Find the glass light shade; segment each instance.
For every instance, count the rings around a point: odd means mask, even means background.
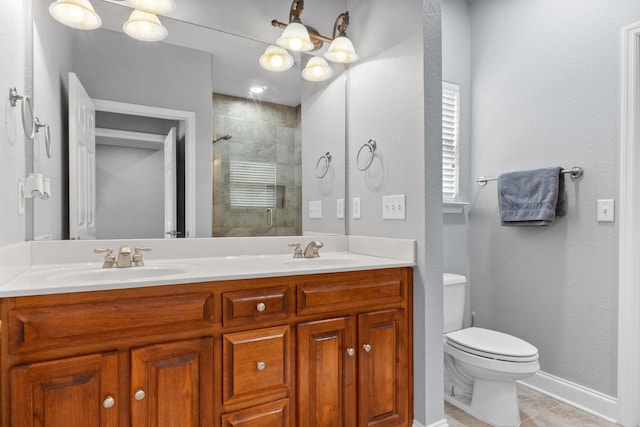
[[[134,10],[130,16],[129,20],[123,25],[123,29],[126,34],[135,39],[149,42],[162,40],[168,35],[168,31],[161,23],[157,16],[153,14],[137,10]]]
[[[360,58],[356,53],[352,42],[345,36],[340,36],[335,38],[324,55],[325,58],[333,62],[342,63],[351,63],[356,61]]]
[[[312,50],[314,46],[310,39],[308,31],[304,25],[298,22],[291,22],[285,29],[282,34],[281,37],[276,40],[277,44],[282,47],[293,51],[304,52]]]
[[[160,15],[164,15],[172,12],[176,9],[176,5],[174,0],[128,0],[128,3],[136,9],[149,13]]]
[[[277,72],[285,71],[291,68],[294,63],[294,58],[290,55],[288,51],[278,46],[269,45],[259,60],[260,65],[267,70]]]
[[[57,21],[67,26],[78,29],[85,30],[95,29],[101,26],[101,19],[94,9],[89,0],[58,0],[49,6],[49,12]]]
[[[326,80],[330,78],[333,74],[333,70],[326,61],[326,60],[318,56],[313,56],[308,62],[306,66],[302,72],[302,77],[307,80],[317,82]]]

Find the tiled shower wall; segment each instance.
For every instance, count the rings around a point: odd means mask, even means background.
[[[301,235],[302,227],[301,131],[300,106],[294,107],[262,102],[213,93],[213,126],[214,138],[231,135],[231,139],[218,141],[213,144],[213,236],[258,236],[281,235]],[[230,170],[229,165],[231,160],[276,164],[276,205],[273,209],[273,227],[267,227],[267,208],[244,207],[238,208],[230,206]]]

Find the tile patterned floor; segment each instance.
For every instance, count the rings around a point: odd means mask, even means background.
[[[520,407],[521,427],[615,427],[616,424],[591,415],[533,390],[524,386],[518,385],[519,403]],[[491,427],[489,425],[472,417],[445,401],[445,414],[450,427]]]

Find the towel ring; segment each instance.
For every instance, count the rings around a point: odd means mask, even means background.
[[[50,126],[47,124],[41,124],[38,117],[35,117],[35,133],[38,133],[41,128],[44,128],[44,133],[46,153],[48,158],[51,158],[52,152],[51,145]]]
[[[16,88],[12,87],[13,88],[9,88],[9,97],[11,106],[15,107],[17,105],[17,101],[21,101],[21,111],[23,128],[25,135],[29,140],[33,140],[35,135],[36,129],[32,100],[29,96],[25,96],[19,95]],[[27,125],[26,115],[27,117],[27,110],[31,119],[31,124]]]
[[[329,169],[332,158],[331,152],[327,152],[322,156],[318,160],[316,166],[316,177],[320,179],[325,177]]]
[[[358,170],[363,171],[367,170],[371,165],[375,156],[375,152],[377,145],[375,139],[370,139],[369,141],[361,146],[357,154],[356,163]],[[365,165],[366,166],[361,167],[360,158],[362,152],[365,147],[369,149],[370,156],[368,160]]]

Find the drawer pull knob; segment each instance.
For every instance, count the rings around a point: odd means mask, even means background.
[[[262,361],[258,361],[256,366],[258,371],[263,371],[266,367],[266,363]]]
[[[261,302],[257,304],[257,307],[256,307],[259,312],[263,312],[266,308],[266,305],[263,303]]]
[[[369,344],[364,344],[363,346],[363,350],[366,352],[370,352],[371,350],[371,345]]]
[[[111,396],[109,396],[105,398],[103,402],[103,407],[106,409],[112,408],[115,404],[115,399]]]
[[[139,401],[143,400],[146,396],[145,392],[141,389],[140,389],[136,391],[134,395],[134,399],[137,401]]]
[[[346,351],[349,356],[354,356],[355,352],[354,348],[349,347]]]

